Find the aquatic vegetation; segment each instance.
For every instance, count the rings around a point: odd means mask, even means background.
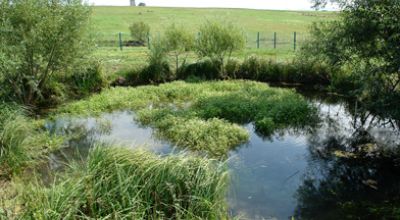
[[[206,120],[194,117],[192,118],[186,116],[182,117],[176,116],[172,114],[166,114],[161,111],[148,111],[144,110],[139,112],[138,116],[138,120],[156,129],[157,134],[160,138],[168,140],[178,146],[182,146],[187,147],[192,150],[207,152],[213,156],[222,157],[233,147],[247,142],[249,138],[248,132],[243,128],[238,125],[217,118],[213,118]]]
[[[225,154],[231,149],[246,142],[249,136],[244,128],[238,124],[254,123],[261,134],[269,135],[278,129],[294,126],[302,126],[314,122],[316,117],[316,110],[303,98],[291,90],[285,89],[271,88],[267,84],[250,81],[236,80],[238,81],[223,81],[192,83],[187,83],[179,81],[157,86],[144,86],[133,88],[111,88],[99,94],[84,100],[68,104],[57,111],[54,116],[61,114],[86,115],[99,115],[100,113],[119,110],[131,110],[137,113],[136,120],[143,125],[153,127],[159,136],[181,147],[188,147],[189,149],[205,151],[218,156]],[[271,122],[266,123],[266,119]]]
[[[82,167],[76,167],[70,172],[66,173],[62,180],[48,187],[38,184],[29,185],[21,197],[25,204],[19,216],[23,218],[44,219],[152,219],[226,219],[226,213],[225,197],[228,174],[224,163],[208,159],[186,155],[160,156],[144,151],[135,151],[124,148],[112,148],[104,146],[100,146],[91,149],[86,165]]]
[[[0,177],[7,177],[13,173],[17,173],[25,166],[29,163],[33,163],[35,158],[37,158],[52,149],[56,148],[60,142],[59,142],[57,137],[52,137],[45,132],[40,132],[37,123],[24,116],[24,111],[20,106],[5,104],[1,104],[0,107]]]

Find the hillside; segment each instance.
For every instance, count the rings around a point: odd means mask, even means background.
[[[334,19],[337,16],[335,12],[286,11],[261,10],[245,9],[175,8],[145,7],[128,7],[96,6],[93,10],[93,16],[92,21],[95,27],[100,48],[96,52],[96,56],[103,61],[106,71],[111,73],[121,69],[127,69],[142,65],[146,62],[147,56],[146,57],[147,48],[125,48],[121,52],[118,46],[118,33],[121,32],[123,41],[130,40],[129,27],[131,23],[138,21],[143,21],[151,26],[151,32],[152,36],[161,34],[168,25],[172,24],[183,25],[195,34],[199,25],[208,20],[218,20],[224,22],[231,22],[242,28],[247,38],[247,49],[238,53],[234,53],[233,56],[240,59],[253,55],[270,59],[281,60],[286,60],[291,59],[294,54],[293,51],[294,32],[297,32],[297,49],[307,36],[309,26],[314,22]],[[277,42],[276,49],[274,49],[274,32],[277,32]],[[260,32],[260,36],[259,49],[257,49],[257,32]],[[195,60],[196,56],[189,56],[189,60]]]
[[[119,32],[123,32],[128,33],[130,24],[136,21],[143,21],[147,23],[152,27],[153,33],[160,32],[170,24],[174,23],[186,26],[189,29],[194,31],[202,23],[207,20],[214,19],[231,22],[242,28],[247,34],[254,34],[258,32],[269,33],[276,32],[284,34],[288,34],[295,31],[301,33],[307,32],[308,26],[314,22],[324,20],[335,19],[336,13],[332,12],[286,11],[259,10],[243,9],[215,9],[193,8],[169,8],[147,7],[115,7],[99,6],[94,8],[94,14],[93,21],[99,33],[103,35],[114,35]]]

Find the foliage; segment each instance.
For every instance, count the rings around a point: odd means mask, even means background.
[[[180,56],[187,52],[192,50],[194,47],[194,39],[193,34],[189,32],[183,27],[178,27],[174,24],[167,28],[164,34],[163,40],[165,45],[166,45],[166,50],[174,56],[176,65],[174,70],[178,71],[180,63],[180,61],[183,65],[186,63],[187,55],[186,53],[186,57],[181,61],[180,60]]]
[[[247,123],[261,121],[268,117],[275,123],[270,123],[272,127],[260,126],[259,132],[268,135],[279,128],[305,126],[315,121],[315,109],[300,96],[289,90],[270,88],[266,84],[247,81],[223,81],[218,82],[188,83],[176,82],[154,86],[145,86],[134,88],[111,88],[99,94],[78,102],[72,103],[60,109],[59,113],[86,115],[95,115],[104,112],[119,110],[131,110],[137,112],[137,120],[144,125],[155,128],[156,134],[182,148],[186,147],[192,150],[205,152],[213,156],[224,157],[232,149],[248,140],[248,135],[245,129],[233,123]]]
[[[219,60],[213,59],[204,59],[191,64],[182,65],[178,71],[177,74],[177,79],[184,80],[185,80],[190,77],[196,77],[205,80],[221,79],[222,78],[220,72],[221,65],[222,65]]]
[[[112,148],[101,146],[95,148],[90,151],[86,166],[76,168],[65,176],[63,180],[56,182],[48,188],[38,184],[32,185],[24,190],[22,197],[25,205],[20,214],[22,218],[48,219],[71,218],[120,219],[216,219],[226,218],[225,195],[228,174],[224,165],[216,161],[185,155],[178,155],[161,157],[145,151],[134,151],[122,148]]]
[[[199,30],[199,35],[196,42],[196,51],[200,58],[207,57],[213,60],[219,60],[221,64],[221,69],[224,64],[225,57],[230,57],[233,51],[240,50],[244,48],[245,44],[245,39],[241,31],[236,27],[231,24],[226,24],[215,22],[208,21],[208,22],[202,25]]]
[[[138,41],[142,44],[145,45],[145,42],[147,42],[147,38],[149,37],[150,31],[150,26],[144,22],[142,21],[139,22],[135,22],[131,25],[129,27],[132,39]]]
[[[152,127],[157,130],[157,134],[160,138],[165,139],[178,146],[185,147],[193,151],[206,152],[215,157],[221,158],[226,157],[226,153],[236,146],[246,143],[249,138],[249,135],[246,130],[239,126],[231,123],[227,121],[216,118],[210,118],[205,120],[187,115],[181,115],[177,116],[172,112],[161,110],[143,110],[138,112],[138,120],[143,124]]]
[[[202,60],[196,63],[182,66],[178,71],[177,78],[184,80],[190,77],[196,77],[204,80],[227,79],[246,79],[264,82],[283,83],[288,83],[305,84],[314,86],[318,85],[323,86],[329,85],[332,81],[339,82],[340,78],[331,75],[333,71],[328,65],[314,61],[298,59],[294,61],[285,63],[275,62],[271,60],[265,60],[254,56],[249,56],[242,62],[230,58],[224,67],[225,74],[221,76],[220,69],[221,63],[217,60]]]
[[[355,96],[369,108],[379,109],[383,107],[393,109],[397,108],[397,102],[400,92],[400,47],[398,43],[400,38],[400,32],[399,19],[400,1],[385,0],[381,1],[357,0],[355,1],[339,1],[342,8],[340,19],[336,21],[317,25],[313,28],[312,32],[313,38],[310,42],[303,50],[303,54],[311,59],[326,63],[332,66],[336,66],[342,71],[347,71],[346,75],[352,80],[354,88],[348,94]]]
[[[103,88],[107,86],[107,81],[105,77],[100,62],[94,62],[89,65],[85,65],[85,66],[74,71],[68,78],[66,84],[70,84],[75,96],[83,96],[98,92],[100,92]]]
[[[156,38],[152,40],[149,53],[148,54],[148,65],[141,70],[139,78],[140,78],[140,83],[144,84],[155,83],[160,83],[169,81],[173,79],[173,75],[170,69],[169,64],[167,60],[167,49],[164,43],[161,38]]]
[[[18,106],[13,104],[0,104],[0,179],[3,177],[7,177],[22,170],[26,166],[31,163],[40,156],[53,149],[59,146],[58,138],[49,136],[46,132],[41,131],[38,126],[26,117],[24,116],[25,110]]]
[[[69,67],[73,66],[82,61],[90,48],[86,36],[90,11],[89,7],[85,6],[80,0],[66,1],[59,0],[50,2],[45,0],[23,0],[11,1],[7,0],[0,3],[0,25],[3,29],[0,32],[0,80],[3,99],[5,98],[23,103],[29,105],[37,105],[37,103],[42,102],[51,95],[45,94],[46,88],[55,75],[68,71]]]

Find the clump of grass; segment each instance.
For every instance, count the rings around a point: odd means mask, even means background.
[[[228,151],[232,149],[234,146],[238,146],[247,142],[249,138],[249,134],[243,127],[218,118],[203,119],[191,116],[192,112],[184,113],[179,113],[162,110],[144,110],[138,112],[138,120],[143,124],[148,125],[155,129],[158,137],[165,139],[178,146],[183,146],[196,151],[207,152],[211,155],[217,157],[224,157]]]
[[[25,190],[22,196],[25,206],[21,213],[21,218],[46,219],[170,219],[220,219],[226,217],[225,193],[228,176],[225,165],[217,161],[186,155],[160,156],[144,151],[121,148],[95,147],[90,151],[86,167],[77,169],[65,176],[64,180],[47,188],[38,184],[32,185]]]
[[[237,124],[254,123],[260,134],[271,135],[275,130],[288,127],[303,126],[315,120],[316,110],[303,98],[292,90],[272,88],[266,84],[250,81],[236,80],[234,81],[225,81],[194,83],[176,82],[154,86],[145,86],[134,88],[113,88],[85,100],[73,103],[61,108],[60,113],[94,115],[109,111],[120,110],[131,110],[137,112],[137,120],[144,125],[154,127],[159,136],[181,147],[186,147],[193,150],[205,151],[215,156],[221,156],[233,148],[247,141],[249,137],[248,132]]]
[[[60,143],[56,137],[52,137],[45,132],[40,131],[37,124],[25,116],[25,110],[16,105],[10,104],[0,104],[0,178],[3,177],[8,178],[11,174],[19,172],[27,165],[34,162],[34,159],[37,158],[49,150],[54,149]]]

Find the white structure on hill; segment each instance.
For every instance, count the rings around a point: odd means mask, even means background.
[[[136,6],[136,4],[135,0],[130,0],[130,6]]]

